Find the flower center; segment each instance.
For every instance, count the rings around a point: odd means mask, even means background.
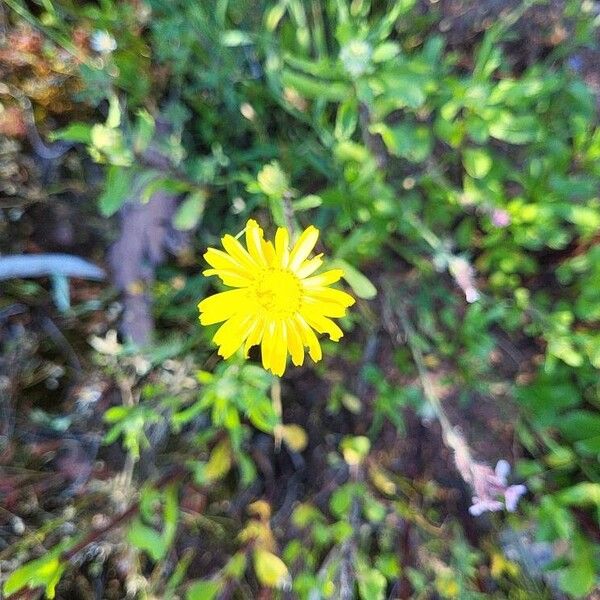
[[[271,317],[278,318],[286,318],[291,316],[300,308],[301,292],[300,282],[297,277],[288,271],[273,269],[265,269],[261,274],[254,287],[254,291],[258,304],[268,312]]]

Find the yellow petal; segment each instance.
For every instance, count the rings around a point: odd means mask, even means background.
[[[275,249],[271,241],[263,241],[263,252],[267,260],[268,266],[275,266],[276,260],[277,259]]]
[[[257,316],[255,320],[254,324],[246,340],[244,348],[244,353],[246,358],[248,358],[249,351],[251,347],[256,345],[260,343],[262,339],[264,332],[265,327],[265,323],[263,318]]]
[[[246,270],[242,264],[233,257],[223,251],[213,248],[208,248],[203,257],[207,263],[216,269],[224,269],[238,272],[242,275],[246,275]]]
[[[218,354],[226,359],[235,353],[244,342],[250,332],[253,320],[253,315],[234,315],[221,326],[213,338],[213,340],[219,347]]]
[[[221,346],[227,342],[229,338],[236,337],[243,332],[244,329],[247,329],[247,322],[251,319],[250,315],[244,314],[236,314],[222,324],[213,337],[213,341],[218,345]]]
[[[351,306],[355,303],[355,299],[349,294],[340,290],[324,287],[319,287],[315,288],[309,288],[306,292],[306,296],[315,299],[327,302],[335,303],[345,307]]]
[[[272,355],[275,344],[274,340],[275,332],[275,321],[267,321],[261,343],[261,355],[263,368],[270,370],[272,363]]]
[[[309,347],[309,354],[315,363],[322,359],[322,353],[319,341],[311,328],[300,314],[296,314],[294,318],[299,332],[301,336],[303,345]]]
[[[237,272],[231,270],[221,269],[208,269],[201,273],[205,276],[217,275],[225,285],[232,287],[248,287],[253,282],[247,277],[241,275]]]
[[[287,268],[288,264],[289,254],[289,235],[287,229],[283,227],[278,227],[275,238],[275,249],[277,260],[279,264],[283,269]]]
[[[223,246],[229,255],[230,255],[240,263],[244,269],[246,269],[252,272],[259,268],[259,266],[251,256],[233,236],[229,235],[225,235],[221,240]]]
[[[326,286],[336,282],[342,277],[343,273],[343,269],[333,269],[324,273],[302,280],[303,286],[308,287],[317,287]]]
[[[322,264],[322,253],[313,258],[304,262],[300,266],[296,271],[297,278],[304,279],[310,275],[319,268]]]
[[[327,333],[332,341],[338,341],[343,335],[343,331],[330,319],[322,315],[308,311],[303,308],[301,314],[310,326],[320,333]]]
[[[318,239],[319,233],[318,229],[311,225],[302,233],[290,254],[289,261],[289,267],[292,271],[296,271],[308,257],[315,246]]]
[[[289,353],[291,354],[293,364],[296,366],[301,366],[304,361],[304,346],[299,332],[295,322],[293,319],[288,319],[286,323],[287,327],[287,341]]]
[[[279,320],[275,322],[274,345],[271,355],[271,371],[278,376],[282,376],[285,370],[287,358],[287,336],[286,325],[284,321]]]
[[[237,313],[244,304],[247,295],[246,290],[240,289],[235,289],[213,295],[206,298],[198,304],[198,308],[201,314],[200,321],[203,325],[207,325],[224,321]]]
[[[263,248],[264,236],[263,231],[255,220],[250,219],[246,226],[246,245],[249,253],[258,264],[262,266],[267,266],[267,259],[264,253]]]
[[[329,302],[325,302],[308,297],[303,298],[303,305],[302,310],[309,314],[323,315],[325,316],[339,318],[345,316],[346,312],[346,308],[342,305]]]

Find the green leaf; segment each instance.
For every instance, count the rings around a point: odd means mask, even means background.
[[[179,230],[190,230],[196,227],[200,221],[203,215],[206,203],[206,195],[204,191],[198,190],[188,195],[179,207],[173,218],[173,226]]]
[[[560,359],[570,366],[575,367],[581,366],[583,364],[584,358],[583,354],[576,349],[571,339],[566,336],[559,335],[548,340],[547,354],[554,356]]]
[[[317,208],[322,205],[323,201],[321,197],[317,195],[311,194],[299,199],[293,202],[293,207],[295,212],[305,211],[310,209]]]
[[[566,468],[573,465],[576,457],[570,447],[564,446],[555,446],[552,450],[544,459],[547,464],[552,468]]]
[[[164,525],[162,536],[163,542],[168,549],[174,542],[178,527],[179,515],[178,488],[174,485],[170,485],[164,492],[164,509],[163,513]]]
[[[382,62],[386,62],[390,60],[399,54],[401,50],[400,45],[396,42],[387,41],[377,46],[373,52],[372,59],[374,63]]]
[[[397,68],[380,76],[380,80],[386,90],[382,98],[388,112],[395,109],[405,108],[418,109],[425,103],[427,96],[427,90],[430,83],[428,77],[418,73],[412,72],[404,68]]]
[[[156,177],[156,173],[152,171],[146,171],[142,174],[145,176],[144,181],[146,184],[141,194],[140,198],[141,202],[148,203],[154,194],[161,190],[174,194],[178,194],[190,190],[190,184],[181,180],[164,177]]]
[[[284,87],[289,87],[294,89],[301,95],[307,98],[312,98],[333,101],[343,101],[350,95],[350,88],[346,84],[338,82],[321,80],[300,74],[284,69],[281,75],[281,81]]]
[[[348,515],[352,505],[353,500],[362,496],[365,492],[364,488],[361,484],[353,483],[347,483],[336,489],[331,496],[329,503],[330,510],[338,518],[344,518]]]
[[[387,513],[386,508],[384,504],[376,500],[371,496],[368,495],[364,497],[363,510],[365,516],[369,521],[373,523],[377,523],[382,522],[385,517]]]
[[[377,290],[370,280],[346,261],[342,259],[335,259],[329,264],[333,268],[341,268],[344,272],[343,277],[347,282],[358,297],[364,299],[373,299],[377,294]]]
[[[401,570],[398,558],[394,553],[381,553],[376,559],[375,563],[377,568],[389,579],[394,579],[400,576]]]
[[[9,595],[17,592],[26,587],[34,588],[39,587],[44,587],[46,596],[49,600],[55,598],[55,589],[65,569],[65,565],[60,560],[60,551],[62,548],[47,553],[46,555],[36,560],[26,563],[12,572],[4,583],[3,590],[4,594]]]
[[[137,114],[136,128],[135,130],[134,141],[135,151],[138,153],[142,153],[149,145],[154,135],[155,129],[155,121],[151,114],[144,109],[140,109]]]
[[[412,9],[416,3],[416,0],[396,0],[390,4],[390,8],[386,11],[381,19],[373,28],[372,34],[374,38],[382,40],[388,37],[392,31],[396,22],[400,16],[408,14]]]
[[[57,140],[64,140],[78,142],[87,144],[91,144],[92,139],[91,136],[91,132],[92,126],[88,124],[76,122],[70,124],[66,127],[57,131],[53,132],[49,135],[50,140],[54,141]]]
[[[221,585],[219,582],[210,580],[200,580],[192,583],[186,592],[186,600],[214,600],[221,590]]]
[[[568,408],[578,405],[581,401],[581,394],[577,388],[569,382],[565,368],[560,370],[557,377],[552,377],[544,373],[540,375],[532,384],[526,386],[518,387],[516,391],[516,396],[520,403],[532,412],[537,426],[542,427],[553,425],[556,419],[556,415]]]
[[[465,169],[470,176],[476,179],[484,178],[489,172],[492,165],[492,158],[486,150],[482,148],[467,148],[463,154],[463,162]]]
[[[581,454],[589,454],[596,455],[600,454],[600,435],[590,437],[579,441],[574,444],[575,449]]]
[[[283,17],[286,11],[287,7],[285,2],[280,2],[268,9],[265,15],[265,26],[268,31],[274,31]]]
[[[131,524],[128,531],[128,540],[139,549],[147,552],[154,561],[162,560],[173,542],[177,531],[179,515],[178,490],[175,485],[171,485],[161,492],[152,488],[145,488],[140,501],[140,514],[142,518],[153,519],[155,512],[155,503],[161,499],[163,503],[163,531],[159,532],[153,528],[145,525],[140,518],[136,518]]]
[[[534,115],[515,115],[505,110],[501,110],[494,113],[491,119],[488,119],[489,133],[492,137],[511,144],[524,144],[532,141],[536,138],[539,127],[538,121]]]
[[[324,517],[319,509],[308,503],[301,503],[295,507],[292,513],[291,520],[295,527],[300,528],[305,528],[315,523],[324,521]]]
[[[575,525],[573,516],[571,511],[558,503],[552,496],[543,496],[540,502],[540,509],[538,515],[540,526],[539,537],[542,539],[547,539],[551,540],[556,539],[557,536],[563,539],[567,539],[572,538]]]
[[[556,497],[562,504],[570,506],[587,506],[591,505],[600,506],[600,484],[589,482],[581,482],[556,494]]]
[[[358,587],[360,598],[363,600],[384,600],[385,596],[385,591],[387,587],[387,582],[384,575],[376,569],[372,568],[362,568],[358,575]]]
[[[221,479],[228,473],[231,468],[232,462],[232,451],[228,439],[225,439],[215,446],[212,451],[209,459],[204,468],[203,474],[207,481],[210,482]]]
[[[464,126],[467,134],[473,141],[479,144],[485,144],[489,138],[488,124],[477,115],[470,113],[464,121]],[[459,125],[460,121],[456,121],[455,125]]]
[[[132,411],[134,407],[119,406],[115,406],[107,409],[102,418],[108,423],[114,423],[120,421],[129,415]]]
[[[345,436],[340,443],[340,448],[344,457],[344,459],[349,465],[354,466],[359,464],[364,461],[370,451],[371,445],[369,438],[365,436]]]
[[[124,203],[131,192],[131,185],[133,174],[130,168],[112,165],[107,168],[107,173],[104,190],[98,200],[99,209],[101,214],[106,217],[111,216],[117,212]]]
[[[226,564],[223,569],[224,574],[234,579],[241,579],[243,575],[246,568],[247,563],[247,559],[246,555],[244,551],[240,551],[232,556]]]
[[[246,415],[254,427],[266,433],[272,433],[276,425],[279,424],[279,418],[276,413],[269,398],[263,395],[249,396],[245,398],[245,409]]]
[[[154,529],[143,524],[140,519],[135,519],[131,524],[127,536],[129,542],[139,549],[146,552],[156,562],[163,558],[168,550],[168,546],[163,539],[162,535]]]
[[[422,162],[430,155],[433,145],[430,128],[423,126],[418,126],[409,123],[405,123],[391,127],[383,123],[375,123],[369,128],[370,132],[376,134],[380,134],[389,152],[394,155],[405,158],[412,162]]]
[[[358,120],[358,104],[356,98],[351,97],[339,105],[336,118],[335,128],[334,132],[336,139],[341,140],[349,139],[353,134],[356,128]]]
[[[572,596],[578,598],[587,595],[592,589],[594,585],[596,576],[594,562],[593,549],[590,543],[586,539],[581,536],[576,536],[573,546],[573,560],[570,566],[563,570],[560,575],[559,582],[560,587],[563,591]]]
[[[132,161],[132,153],[124,144],[123,133],[118,129],[113,129],[101,124],[96,124],[91,127],[90,134],[90,140],[91,144],[88,149],[93,159],[97,162],[108,162],[111,164],[122,166],[129,166]]]
[[[107,119],[105,125],[111,129],[115,129],[119,127],[121,120],[121,111],[118,98],[115,94],[111,94],[109,101],[109,109]]]
[[[561,417],[557,422],[558,429],[561,433],[568,441],[573,442],[590,438],[600,436],[600,414],[594,413],[590,411],[580,410],[574,410]]]

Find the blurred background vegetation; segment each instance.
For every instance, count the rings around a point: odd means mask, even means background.
[[[2,0],[0,15],[0,575],[5,597],[227,599],[598,598],[600,491],[600,129],[597,122],[600,103],[600,3],[593,0],[254,0]],[[221,362],[210,339],[215,329],[198,326],[196,304],[214,290],[201,273],[205,248],[241,230],[251,216],[268,231],[289,222],[322,230],[321,250],[346,271],[344,285],[360,300],[343,322],[346,335],[338,345],[325,341],[323,362],[289,370],[280,382],[261,369],[259,360]]]

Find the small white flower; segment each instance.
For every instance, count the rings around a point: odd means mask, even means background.
[[[90,47],[95,51],[102,54],[109,54],[116,50],[117,46],[116,40],[106,30],[95,30],[92,34],[90,40]]]
[[[87,342],[98,352],[102,354],[115,356],[121,352],[123,347],[118,341],[117,330],[109,330],[106,334],[105,338],[98,336],[91,336]]]
[[[354,79],[359,77],[370,70],[371,64],[372,48],[366,41],[360,40],[352,40],[341,49],[339,57],[345,69]]]

